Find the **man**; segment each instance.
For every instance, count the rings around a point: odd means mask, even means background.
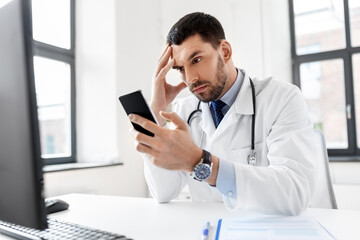
[[[159,123],[159,126],[137,115],[130,115],[130,119],[156,135],[151,137],[133,130],[137,150],[145,155],[145,177],[152,195],[158,202],[167,202],[176,198],[187,184],[193,201],[223,201],[227,208],[235,210],[244,209],[276,214],[298,214],[309,206],[314,186],[315,174],[312,137],[313,131],[308,115],[306,105],[299,89],[291,84],[268,79],[260,81],[249,77],[245,71],[236,68],[231,60],[232,52],[230,43],[226,40],[222,26],[217,19],[205,13],[191,13],[180,19],[171,29],[167,38],[168,45],[160,58],[152,85],[151,107]],[[174,112],[165,112],[166,107],[173,102],[178,93],[188,86],[193,95],[174,104]],[[175,87],[166,83],[166,75],[171,68],[178,70],[183,81]],[[253,138],[257,161],[252,161],[254,156],[251,150]],[[190,128],[186,121],[190,115],[198,115],[189,120]],[[172,122],[173,128],[165,127],[167,121]],[[251,83],[255,86],[253,100]],[[255,134],[252,139],[253,121]],[[202,111],[193,114],[197,108]]]

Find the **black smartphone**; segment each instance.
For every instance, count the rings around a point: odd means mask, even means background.
[[[154,116],[151,110],[142,94],[141,90],[139,90],[134,92],[120,96],[119,99],[127,115],[132,114],[136,114],[141,116],[157,124],[156,118]],[[140,132],[153,137],[154,135],[153,133],[143,128],[139,125],[132,122],[132,124],[136,130]]]

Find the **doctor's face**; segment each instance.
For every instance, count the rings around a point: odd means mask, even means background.
[[[200,36],[196,34],[187,38],[184,42],[179,45],[172,45],[172,56],[175,60],[173,68],[178,70],[181,74],[182,79],[186,84],[191,92],[201,101],[206,102],[214,101],[221,98],[225,91],[228,75],[227,68],[221,54],[220,49],[216,49],[209,43],[202,40]]]

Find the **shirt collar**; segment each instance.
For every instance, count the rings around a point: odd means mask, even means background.
[[[233,103],[234,103],[239,92],[244,78],[244,75],[240,69],[237,69],[237,77],[235,81],[228,91],[226,92],[220,100],[221,100],[228,105],[227,106],[231,107]]]

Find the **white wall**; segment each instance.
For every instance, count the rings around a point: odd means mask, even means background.
[[[115,0],[109,0],[103,1],[95,0],[76,0],[76,89],[77,149],[78,161],[82,162],[105,161],[115,160],[118,156],[117,149],[117,141],[116,126],[117,128],[116,113],[117,100],[116,91],[116,41]]]
[[[343,209],[347,209],[360,210],[360,178],[359,174],[360,170],[360,162],[331,162],[330,165],[330,173],[331,175],[337,202],[339,208]]]
[[[133,141],[128,131],[131,126],[117,99],[118,95],[141,89],[149,101],[150,95],[151,79],[159,56],[165,45],[165,38],[170,27],[182,16],[193,11],[202,11],[212,14],[222,22],[227,38],[232,45],[235,65],[248,71],[251,76],[260,78],[270,76],[283,81],[291,81],[290,33],[289,29],[288,0],[196,0],[184,0],[180,2],[173,0],[137,0],[133,1],[109,0],[77,0],[77,40],[76,44],[77,84],[77,117],[78,153],[80,161],[106,161],[119,158],[125,165],[112,170],[94,170],[68,174],[54,173],[46,174],[48,183],[47,191],[53,194],[60,193],[54,188],[61,189],[61,193],[76,191],[104,193],[132,196],[148,196],[143,174],[143,161],[138,153],[134,150]],[[357,187],[360,183],[360,177],[355,173],[360,171],[360,163],[331,163],[330,169],[341,206],[352,190],[348,186]],[[179,80],[177,73],[173,72],[169,74],[169,81],[176,84]],[[182,97],[190,93],[186,90],[181,93]],[[81,181],[73,187],[70,182]],[[64,178],[68,188],[61,184]],[[98,189],[90,188],[86,184],[90,184]],[[98,184],[94,184],[94,179],[98,179]]]
[[[116,37],[117,41],[116,54],[116,69],[117,71],[115,88],[118,96],[133,91],[141,89],[148,100],[150,95],[151,77],[155,66],[157,53],[159,52],[159,22],[158,17],[160,9],[157,1],[116,1],[115,9],[116,11]],[[147,187],[144,179],[143,170],[143,161],[139,153],[135,151],[134,142],[129,132],[131,125],[125,113],[120,104],[117,104],[117,116],[118,130],[117,128],[118,141],[117,145],[120,158],[124,161],[126,170],[125,180],[132,183],[124,194],[131,195],[147,196]]]
[[[63,171],[47,173],[44,176],[44,183],[45,197],[52,197],[72,193],[85,193],[90,194],[113,195],[131,195],[127,189],[133,184],[125,179],[127,169],[123,166],[115,165],[117,166],[92,168],[75,170]],[[140,194],[132,194],[136,196]]]

